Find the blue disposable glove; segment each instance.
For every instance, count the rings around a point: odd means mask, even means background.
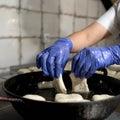
[[[42,68],[43,73],[46,75],[50,75],[52,77],[58,78],[60,75],[60,73],[63,73],[64,68],[66,64],[67,63],[69,58],[70,52],[73,46],[71,40],[68,38],[62,38],[58,40],[54,43],[54,44],[42,51],[36,56],[36,65],[38,68]]]
[[[91,77],[96,70],[99,69],[104,68],[110,65],[115,64],[120,64],[120,44],[117,45],[116,45],[105,47],[98,47],[100,48],[90,47],[86,48],[77,53],[73,58],[72,63],[72,72],[74,72],[76,77],[85,78],[83,77],[87,78]]]

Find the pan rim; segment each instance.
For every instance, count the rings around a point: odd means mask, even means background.
[[[102,102],[107,102],[107,101],[111,101],[112,100],[120,98],[120,94],[119,94],[113,97],[115,97],[107,98],[108,99],[96,100],[96,101],[92,101],[91,99],[90,101],[85,101],[83,102],[83,101],[79,101],[79,102],[55,102],[55,101],[38,101],[38,100],[33,100],[33,99],[24,98],[21,96],[14,93],[8,90],[7,89],[5,86],[6,81],[3,82],[2,87],[3,89],[7,94],[10,95],[11,97],[13,97],[13,98],[19,98],[19,99],[23,99],[23,100],[35,101],[36,102],[50,103],[50,104],[98,104]],[[11,78],[7,80],[10,80]],[[13,77],[12,77],[13,78]]]

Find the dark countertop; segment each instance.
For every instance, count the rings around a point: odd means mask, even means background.
[[[12,104],[10,102],[6,101],[0,101],[0,120],[24,120],[15,110],[12,106]],[[6,97],[6,94],[3,92],[2,85],[5,80],[4,78],[0,78],[0,96],[2,96]]]

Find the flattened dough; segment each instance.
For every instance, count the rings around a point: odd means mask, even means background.
[[[70,73],[70,76],[72,84],[72,92],[89,92],[89,88],[87,83],[87,79],[85,78],[82,79],[78,78],[75,77],[74,73]]]
[[[67,93],[67,90],[65,86],[63,80],[62,75],[61,73],[59,78],[54,78],[53,81],[47,81],[39,82],[38,85],[38,89],[51,88],[55,88],[58,93]]]
[[[33,94],[27,94],[22,97],[25,98],[38,101],[45,101],[47,100],[43,97],[39,95]]]
[[[102,94],[100,95],[93,95],[92,100],[94,101],[106,99],[113,97],[114,97],[114,96],[106,94]]]
[[[53,81],[42,81],[44,82],[39,82],[38,85],[38,89],[50,88],[54,88],[53,83]]]
[[[18,74],[22,74],[32,72],[37,72],[42,70],[40,68],[39,70],[36,66],[32,66],[28,68],[22,68],[17,71]]]
[[[37,72],[42,70],[40,69],[39,69],[35,66],[31,66],[30,68],[29,66],[29,70],[32,72]]]
[[[31,71],[28,69],[26,68],[22,68],[17,71],[18,74],[30,73]]]
[[[74,93],[68,94],[61,93],[57,93],[55,97],[55,102],[67,103],[72,102],[82,102],[80,101],[85,102],[90,101],[88,100],[83,99],[83,97],[79,94]]]
[[[61,73],[59,78],[54,78],[53,83],[54,88],[55,88],[58,93],[67,93],[67,90],[62,77],[62,75]]]

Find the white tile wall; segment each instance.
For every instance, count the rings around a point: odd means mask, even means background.
[[[60,9],[61,13],[67,14],[71,14],[74,15],[74,10],[75,4],[74,6],[75,2],[74,0],[60,0]]]
[[[39,52],[40,48],[40,39],[36,38],[23,38],[21,42],[22,49],[21,53],[22,53],[21,63],[24,64],[35,63],[37,53]]]
[[[101,41],[97,43],[96,42],[96,46],[105,46],[105,42],[107,41],[103,40]]]
[[[98,1],[98,17],[99,17],[105,13],[106,11],[106,10],[102,3],[100,2],[102,1]]]
[[[20,22],[21,26],[20,24],[21,28],[20,27],[21,31],[21,35],[22,37],[27,36],[35,36],[40,37],[41,31],[41,13],[37,12],[35,12],[23,10],[21,12],[20,18]]]
[[[3,28],[1,29],[0,30],[0,36],[2,37],[15,36],[19,36],[19,21],[18,10],[14,9],[11,9],[7,8],[9,9],[4,8],[0,8],[0,28]]]
[[[90,18],[88,18],[87,23],[87,25],[89,25],[93,23],[93,21],[94,23],[96,19]]]
[[[54,39],[56,38],[50,38],[49,41],[48,40],[45,46],[46,48],[53,44],[57,39],[58,38]]]
[[[75,14],[78,16],[87,16],[87,11],[88,3],[87,5],[88,1],[89,0],[75,0]]]
[[[43,16],[43,33],[46,34],[46,33],[50,35],[50,37],[57,37],[59,34],[59,16],[56,14],[52,14],[44,13]]]
[[[19,5],[19,0],[0,0],[0,5],[4,5],[12,7],[18,7]]]
[[[89,17],[93,17],[97,18],[98,16],[98,1],[96,0],[88,0],[88,15]]]
[[[80,18],[76,17],[75,20],[75,31],[79,31],[87,26],[87,19],[84,18]]]
[[[1,54],[0,61],[0,66],[1,68],[8,67],[14,65],[18,65],[19,63],[19,44],[18,39],[0,39],[0,56]]]
[[[65,15],[60,15],[60,35],[61,37],[65,37],[70,34],[73,33],[73,29],[74,17],[73,16]]]
[[[42,3],[43,1],[42,10],[42,11],[47,12],[58,13],[59,11],[59,0],[43,0]]]
[[[21,7],[26,9],[39,11],[41,10],[40,6],[41,8],[41,0],[21,0]]]

